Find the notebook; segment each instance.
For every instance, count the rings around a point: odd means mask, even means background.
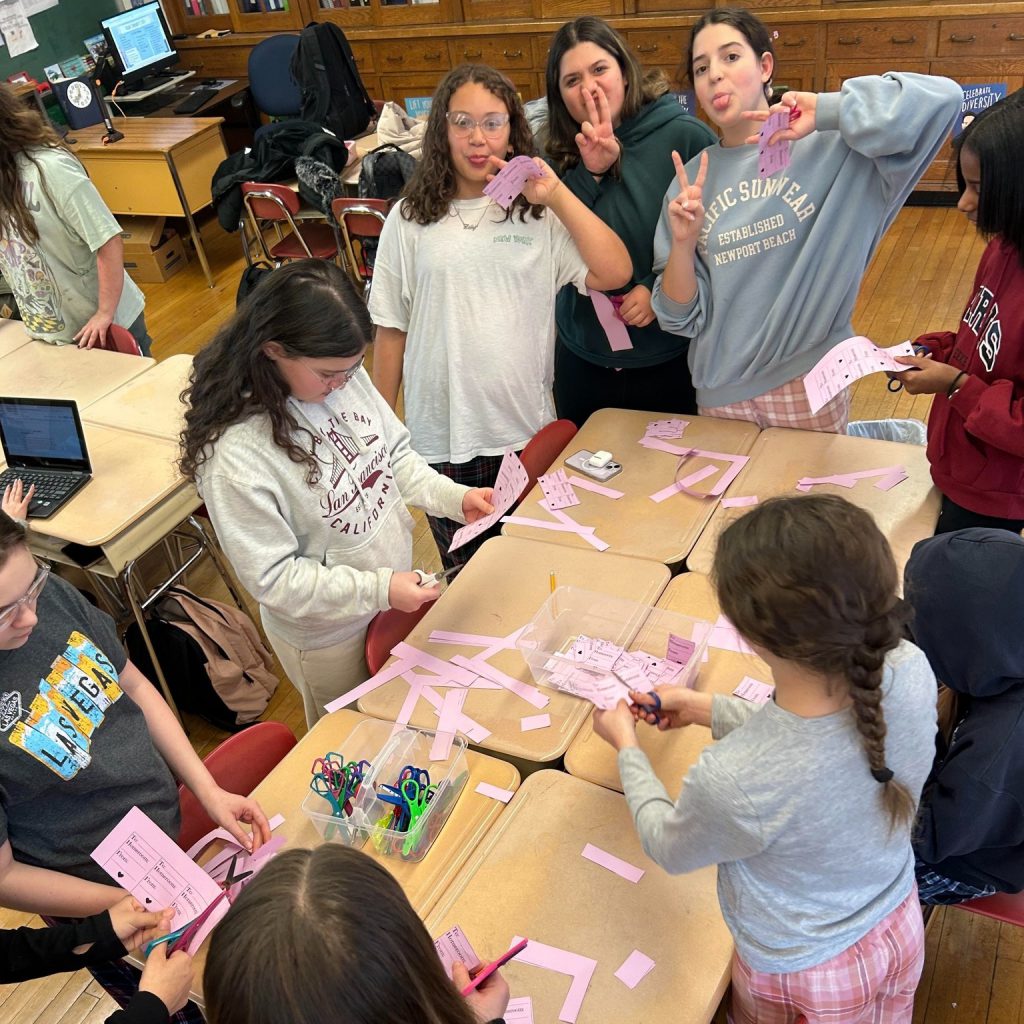
[[[0,396],[0,441],[8,468],[0,476],[0,495],[8,484],[20,478],[26,488],[34,483],[36,490],[28,510],[29,518],[48,519],[91,479],[91,467],[77,406],[75,400],[7,397]]]

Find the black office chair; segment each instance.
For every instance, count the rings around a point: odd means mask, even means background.
[[[281,34],[268,37],[256,45],[250,52],[248,60],[248,73],[250,93],[257,109],[272,118],[285,118],[296,117],[300,114],[302,102],[300,87],[291,74],[290,64],[299,40],[298,34]]]

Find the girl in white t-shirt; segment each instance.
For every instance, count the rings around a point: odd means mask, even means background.
[[[520,450],[541,427],[555,418],[552,397],[555,298],[560,288],[571,283],[580,291],[618,289],[630,279],[630,256],[619,238],[575,197],[538,157],[543,176],[528,181],[522,194],[507,213],[483,193],[488,180],[514,155],[534,155],[534,142],[514,86],[502,73],[484,65],[461,65],[444,77],[433,99],[421,159],[406,194],[389,215],[379,243],[369,307],[377,329],[372,379],[388,403],[395,409],[404,377],[405,415],[414,448],[438,471],[459,482],[492,484],[505,449]],[[449,555],[447,551],[456,522],[430,517],[431,527],[446,566],[465,561],[487,535]]]

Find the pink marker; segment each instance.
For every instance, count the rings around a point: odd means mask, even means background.
[[[464,997],[474,990],[489,976],[521,952],[527,947],[529,940],[525,938],[517,943],[498,959],[480,969],[474,976],[470,983],[461,991],[461,995]]]

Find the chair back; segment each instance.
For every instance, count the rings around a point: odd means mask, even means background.
[[[247,263],[251,266],[250,247],[250,231],[258,250],[258,258],[273,266],[279,266],[281,261],[267,247],[260,221],[285,222],[308,259],[314,257],[293,216],[298,213],[301,204],[297,193],[287,186],[274,183],[247,182],[242,185],[242,201],[249,223],[249,232],[245,227],[245,218],[240,221],[240,234]]]
[[[433,602],[426,602],[413,612],[404,612],[397,609],[391,609],[380,612],[372,619],[368,626],[365,643],[365,658],[371,675],[375,675],[383,666],[388,659],[392,648],[405,639],[432,606]]]
[[[219,786],[230,793],[249,795],[295,745],[297,741],[291,729],[282,722],[264,720],[226,739],[202,761]],[[186,850],[216,826],[193,793],[182,785],[178,788],[182,824],[177,845]]]
[[[372,278],[373,266],[366,260],[364,240],[380,237],[390,207],[387,200],[368,198],[353,199],[339,198],[332,202],[331,209],[341,231],[347,265],[356,284],[367,287]]]
[[[292,34],[279,34],[264,39],[251,49],[248,59],[247,72],[250,91],[256,108],[271,117],[296,117],[301,113],[302,100],[300,87],[290,72],[291,59],[299,43],[299,36]]]
[[[120,352],[125,354],[142,356],[142,352],[136,340],[127,328],[112,323],[108,328],[106,336],[98,346],[107,350]]]
[[[529,474],[529,480],[518,500],[520,500],[535,486],[538,477],[548,471],[555,459],[577,433],[577,427],[571,420],[559,419],[548,424],[539,430],[526,445],[520,455],[520,459]]]
[[[965,902],[957,905],[961,909],[1013,925],[1024,926],[1024,892],[1018,893],[998,893],[994,895]]]

